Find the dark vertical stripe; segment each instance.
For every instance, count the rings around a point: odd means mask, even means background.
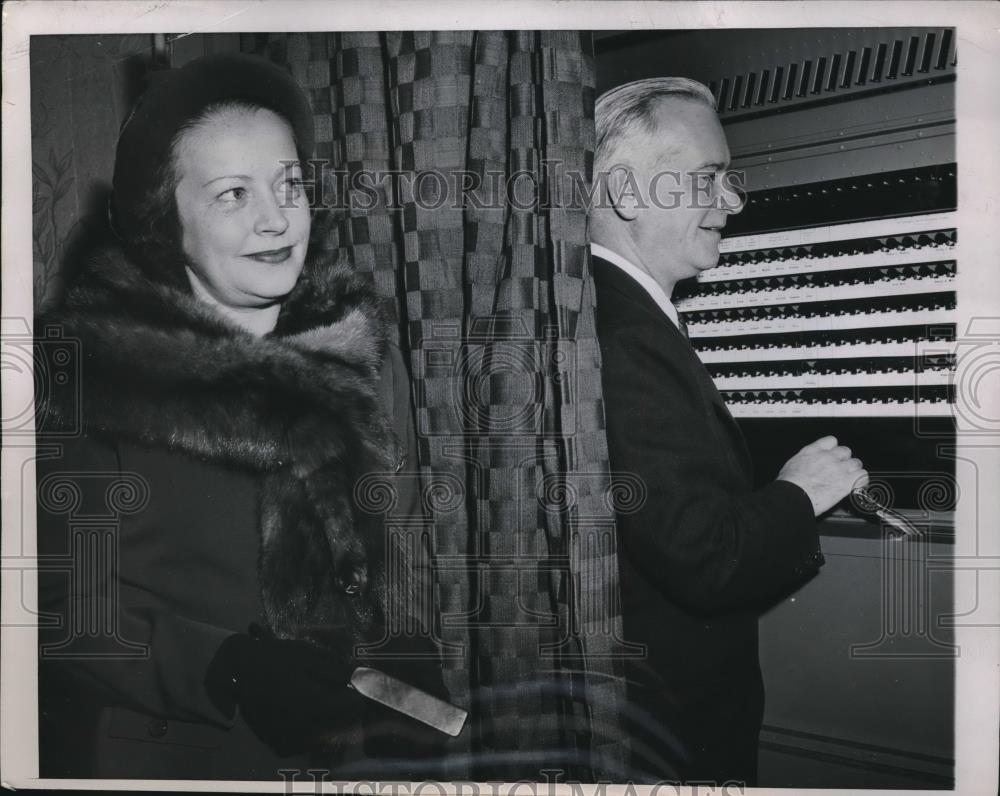
[[[935,68],[939,70],[946,69],[948,65],[952,47],[953,37],[953,29],[947,28],[943,30],[940,48],[937,61]]]
[[[769,100],[770,103],[774,103],[778,101],[780,97],[783,85],[784,76],[785,70],[783,66],[778,66],[775,73],[775,79],[772,88]]]
[[[884,43],[879,43],[876,50],[876,55],[871,78],[871,82],[881,82],[883,78],[884,74],[887,50],[887,45]]]
[[[818,60],[816,73],[813,81],[813,85],[811,93],[818,94],[822,91],[827,64],[827,60],[824,56]]]
[[[907,51],[906,59],[904,63],[902,72],[903,76],[911,76],[914,72],[920,41],[919,36],[911,36]]]
[[[761,105],[766,102],[771,73],[770,69],[764,69],[761,74],[761,78],[755,101],[755,105]]]
[[[798,63],[789,64],[787,75],[787,82],[784,89],[783,98],[785,100],[789,100],[793,97],[796,88],[798,71]]]
[[[826,86],[826,91],[829,92],[833,91],[837,88],[843,62],[842,54],[838,53],[833,56],[829,77]]]
[[[871,65],[872,51],[872,47],[865,47],[863,50],[855,83],[857,85],[866,85],[869,78],[869,70]]]
[[[847,88],[853,85],[855,81],[855,71],[857,58],[855,50],[850,50],[847,55],[843,78],[840,84],[840,88]]]
[[[928,73],[932,65],[935,47],[936,37],[935,33],[927,33],[923,41],[923,49],[920,58],[920,65],[918,69],[919,73]]]
[[[801,80],[800,80],[798,89],[796,92],[796,96],[801,97],[805,97],[809,90],[810,77],[812,68],[812,61],[807,59],[803,63]]]

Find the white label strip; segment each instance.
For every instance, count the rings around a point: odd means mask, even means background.
[[[676,301],[678,311],[688,312],[718,309],[725,309],[823,301],[869,298],[876,295],[880,297],[954,291],[955,276],[933,276],[881,281],[873,284],[860,284],[837,286],[791,288],[701,295]]]
[[[713,377],[718,390],[826,389],[852,387],[860,388],[879,387],[903,387],[948,385],[954,382],[954,373],[946,370],[942,371],[871,373],[784,375],[726,376]]]
[[[786,318],[756,321],[734,321],[703,323],[688,323],[689,337],[718,337],[760,334],[772,334],[807,331],[824,331],[877,328],[923,324],[943,324],[955,322],[955,311],[951,309],[921,310],[804,318]]]
[[[735,363],[761,361],[779,361],[801,359],[813,359],[817,360],[868,357],[913,356],[924,354],[944,355],[955,351],[955,343],[948,341],[911,341],[907,342],[802,346],[795,347],[747,348],[695,351],[705,364],[720,363]]]
[[[803,273],[815,273],[866,268],[876,268],[947,261],[958,259],[958,245],[941,244],[927,247],[831,257],[810,257],[778,261],[721,265],[699,274],[696,278],[699,284],[723,281],[791,275]]]
[[[824,226],[724,238],[720,243],[720,253],[761,249],[779,248],[825,242],[911,234],[957,227],[957,213],[950,211],[943,213],[935,213]]]
[[[788,401],[790,402],[729,403],[728,407],[732,415],[737,418],[835,417],[950,417],[954,415],[953,405],[945,402],[932,402],[922,403],[908,402],[887,404],[883,403],[835,404],[815,404]]]

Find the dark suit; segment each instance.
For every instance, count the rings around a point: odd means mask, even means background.
[[[646,657],[628,664],[631,737],[635,777],[649,781],[677,776],[685,780],[755,781],[758,737],[763,713],[763,688],[758,659],[757,617],[761,604],[809,578],[823,562],[811,502],[798,486],[779,480],[754,493],[750,455],[741,434],[708,373],[683,334],[640,285],[613,264],[593,258],[597,295],[597,328],[600,343],[608,441],[612,471],[638,474],[646,485],[646,499],[637,511],[618,515],[619,551],[626,640],[647,645]]]

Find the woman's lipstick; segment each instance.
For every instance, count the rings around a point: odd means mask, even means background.
[[[287,260],[292,255],[292,247],[288,246],[280,249],[262,251],[250,254],[244,256],[257,261],[270,264],[278,264]]]

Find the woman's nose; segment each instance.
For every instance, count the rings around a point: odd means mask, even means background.
[[[255,221],[254,230],[258,235],[282,235],[287,229],[290,223],[275,197],[271,196],[262,198],[259,205],[257,217]]]

